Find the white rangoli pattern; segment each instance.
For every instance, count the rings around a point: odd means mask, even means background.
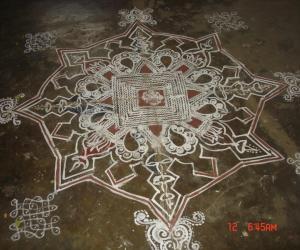
[[[142,210],[140,211],[136,211],[134,215],[136,225],[146,225],[146,237],[150,245],[152,250],[188,250],[199,250],[202,245],[198,242],[192,242],[192,238],[193,234],[192,226],[199,226],[204,224],[205,218],[204,214],[198,211],[193,213],[192,219],[183,217],[179,219],[175,225],[171,229],[167,227],[161,220],[155,219],[150,219],[149,215],[146,211]]]
[[[295,154],[295,158],[288,157],[290,158],[287,159],[287,163],[294,166],[295,168],[295,170],[296,174],[300,175],[300,154],[299,152]]]
[[[282,156],[255,134],[257,123],[266,102],[283,91],[285,84],[254,75],[241,63],[223,49],[217,34],[208,35],[198,39],[153,31],[141,22],[149,24],[151,18],[136,14],[135,8],[126,20],[131,24],[125,32],[119,35],[96,43],[86,48],[57,50],[61,65],[43,84],[36,96],[13,108],[13,114],[25,117],[39,124],[46,141],[55,156],[55,192],[59,192],[82,182],[90,182],[121,196],[141,203],[149,208],[158,220],[152,220],[147,232],[147,238],[151,243],[153,249],[169,249],[174,246],[178,249],[199,249],[199,245],[191,242],[192,224],[203,224],[204,217],[200,212],[194,215],[193,221],[181,217],[188,202],[244,167],[282,160]],[[136,213],[136,223],[150,223],[146,212]],[[230,164],[223,159],[232,159]],[[254,97],[258,104],[253,106]]]
[[[15,126],[17,126],[21,124],[21,122],[18,118],[16,113],[14,111],[18,103],[19,99],[23,98],[25,95],[22,93],[13,98],[4,98],[0,99],[0,124],[5,124],[11,121],[12,121]]]
[[[220,33],[223,31],[242,30],[246,30],[249,28],[238,14],[237,12],[216,12],[210,15],[205,15],[205,19],[206,18],[208,22],[216,32]]]
[[[153,11],[153,9],[149,8],[143,10],[137,9],[139,8],[134,7],[134,9],[130,10],[123,9],[119,11],[119,15],[121,15],[121,21],[119,22],[119,26],[124,27],[125,27],[129,24],[131,24],[135,22],[136,21],[153,26],[157,24],[157,21],[153,19],[152,15],[151,14]]]
[[[32,33],[25,34],[26,41],[25,42],[25,48],[24,53],[27,53],[41,51],[54,47],[57,37],[55,33],[51,32],[41,32],[43,33],[30,34]]]
[[[286,101],[291,102],[295,99],[294,98],[300,97],[300,71],[295,72],[297,73],[283,72],[278,72],[274,73],[275,78],[276,77],[280,77],[288,86],[286,94],[283,97]]]
[[[143,91],[142,97],[141,97],[143,101],[147,104],[150,104],[151,106],[155,106],[159,105],[162,101],[163,99],[164,101],[164,96],[157,91],[151,90],[152,89],[148,90],[147,89],[144,93]]]
[[[51,213],[57,209],[57,205],[52,205],[51,202],[54,198],[54,194],[49,194],[46,200],[39,196],[34,197],[33,199],[25,198],[23,202],[20,203],[18,200],[14,199],[12,200],[11,205],[15,208],[11,211],[10,216],[16,221],[10,225],[9,229],[15,233],[11,236],[11,240],[16,241],[20,239],[22,234],[27,238],[35,238],[42,239],[45,235],[46,231],[51,231],[54,236],[60,234],[60,228],[56,225],[60,218],[57,216],[50,216]]]

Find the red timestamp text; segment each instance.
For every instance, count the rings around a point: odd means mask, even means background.
[[[278,224],[270,223],[259,222],[255,222],[253,223],[247,223],[247,228],[249,232],[257,231],[258,232],[277,232],[278,230]]]
[[[278,224],[273,223],[257,222],[249,222],[245,224],[244,224],[246,228],[243,228],[244,231],[245,229],[249,232],[277,232],[279,227],[278,228]],[[238,232],[240,227],[238,222],[229,222],[228,225],[228,230],[231,232]]]

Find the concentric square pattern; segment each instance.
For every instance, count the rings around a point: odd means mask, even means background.
[[[182,121],[190,119],[190,110],[186,93],[185,84],[182,74],[183,73],[177,72],[175,73],[151,74],[142,74],[119,76],[113,77],[113,101],[116,113],[118,114],[120,126],[131,126],[167,123],[171,121]]]

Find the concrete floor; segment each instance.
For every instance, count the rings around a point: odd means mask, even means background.
[[[1,15],[0,98],[14,97],[21,93],[25,94],[25,98],[19,98],[19,104],[23,103],[35,96],[47,78],[61,65],[55,49],[51,48],[41,51],[24,53],[25,34],[50,31],[57,34],[56,48],[78,49],[124,32],[124,28],[118,27],[120,9],[131,9],[135,6],[140,9],[151,8],[155,11],[152,14],[157,23],[152,30],[196,38],[215,32],[204,16],[215,12],[237,11],[248,26],[247,30],[227,31],[221,32],[219,36],[223,47],[246,66],[251,72],[262,77],[277,80],[274,76],[274,72],[297,72],[300,67],[300,35],[299,31],[300,15],[300,2],[296,0],[237,0],[169,1],[143,0],[38,1],[5,0],[1,5]],[[290,102],[283,100],[284,92],[266,103],[255,132],[261,138],[281,154],[285,159],[259,165],[254,165],[243,168],[189,201],[183,212],[183,216],[190,217],[195,210],[205,213],[205,223],[201,226],[193,228],[192,241],[200,241],[203,249],[212,250],[295,250],[300,248],[300,176],[295,173],[295,168],[287,164],[286,159],[299,151],[300,127],[299,97]],[[21,237],[18,241],[11,241],[12,231],[8,228],[15,220],[8,215],[12,209],[11,200],[15,198],[21,201],[36,196],[46,197],[53,191],[55,171],[55,157],[47,144],[38,124],[20,115],[21,124],[15,127],[12,122],[0,125],[0,158],[1,162],[0,183],[0,217],[0,249],[65,249],[138,250],[151,249],[145,234],[146,226],[135,224],[133,215],[136,210],[147,210],[151,218],[156,218],[144,204],[123,197],[94,183],[84,182],[57,193],[52,203],[59,207],[54,213],[60,217],[59,225],[61,232],[57,237],[48,231],[43,239]],[[278,224],[278,232],[247,232],[247,222],[262,222]],[[237,232],[229,232],[228,222],[238,222],[239,227]],[[132,190],[142,189],[138,184],[134,184]],[[183,179],[188,179],[190,175],[183,171]],[[69,150],[62,143],[59,150]],[[197,181],[193,181],[191,186],[197,185]]]

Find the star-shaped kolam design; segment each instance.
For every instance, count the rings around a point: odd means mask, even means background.
[[[245,66],[223,49],[217,34],[213,34],[197,39],[153,31],[136,20],[124,33],[80,49],[57,49],[61,65],[44,83],[36,96],[16,108],[15,112],[39,124],[41,131],[55,158],[55,190],[60,191],[85,181],[94,183],[126,198],[134,200],[148,206],[154,214],[170,228],[175,225],[190,199],[197,196],[245,166],[261,164],[281,160],[282,156],[254,133],[266,101],[279,94],[285,86],[281,83],[253,75]]]

